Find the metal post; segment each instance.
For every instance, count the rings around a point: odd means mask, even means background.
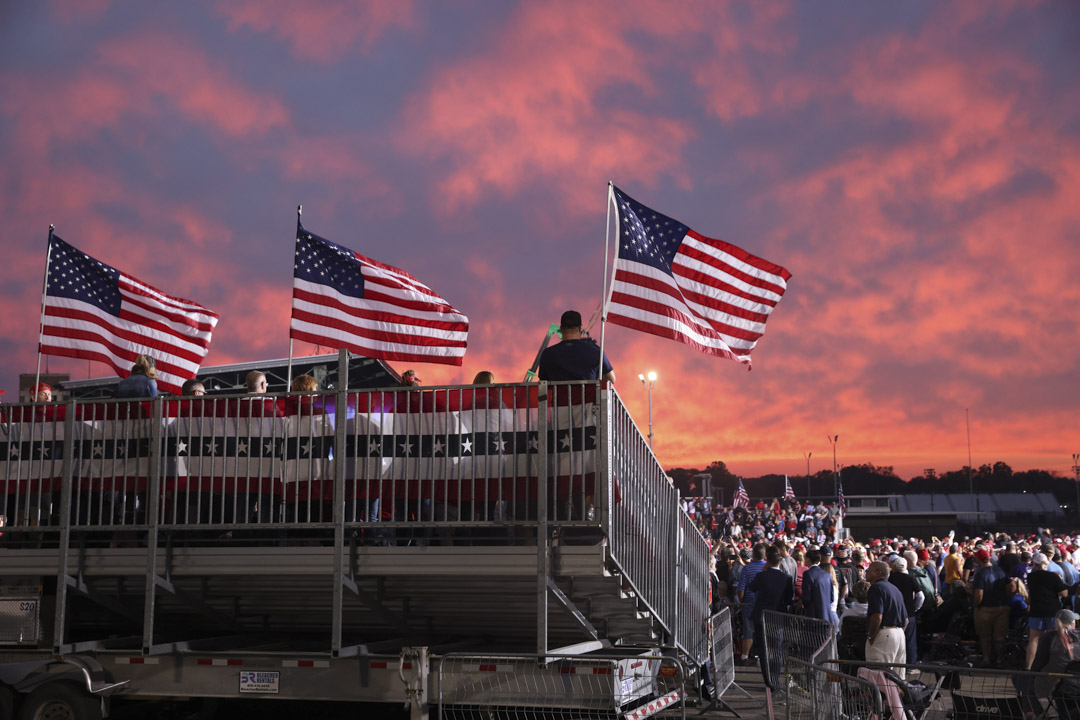
[[[648,437],[650,449],[653,449],[653,428],[652,405],[652,391],[657,378],[656,372],[650,371],[647,375],[643,374],[639,374],[639,378],[643,385],[647,387],[648,391],[648,414],[649,430]]]
[[[538,391],[537,416],[538,461],[537,474],[537,540],[537,655],[545,659],[548,651],[548,595],[547,580],[549,569],[549,534],[547,502],[548,496],[548,396],[549,386],[547,382],[540,381]]]
[[[158,519],[161,486],[163,481],[161,469],[165,466],[161,461],[163,452],[162,443],[163,404],[161,397],[156,397],[152,402],[152,423],[150,429],[150,456],[148,474],[148,506],[146,512],[149,525],[147,531],[146,566],[143,632],[143,654],[152,654],[156,601],[156,590],[158,582],[157,570],[157,553],[159,534]]]
[[[834,497],[839,501],[839,483],[837,471],[836,449],[836,445],[838,441],[838,433],[837,435],[827,436],[827,438],[832,445],[833,451],[833,461],[834,483]]]
[[[1073,465],[1072,469],[1076,477],[1075,488],[1076,486],[1077,499],[1076,512],[1080,515],[1080,453],[1072,453]]]
[[[55,610],[52,642],[54,654],[59,655],[67,652],[64,641],[66,633],[67,590],[69,585],[68,565],[70,552],[72,488],[75,462],[74,451],[74,423],[76,402],[72,398],[65,406],[63,459],[61,469],[61,487],[58,552],[58,565]]]
[[[810,463],[810,459],[812,455],[812,452],[805,452],[804,456],[806,460],[806,464],[807,468],[806,472],[807,480],[807,494],[806,492],[808,498],[812,496],[811,487]]]
[[[342,648],[344,590],[344,565],[345,561],[344,542],[344,521],[345,473],[347,458],[345,433],[347,419],[349,352],[346,348],[339,351],[338,378],[335,398],[334,495],[334,504],[332,515],[334,526],[334,560],[332,606],[331,655],[337,657],[341,656]]]

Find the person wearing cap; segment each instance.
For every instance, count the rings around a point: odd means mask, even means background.
[[[41,381],[35,386],[31,387],[29,391],[29,398],[31,402],[52,402],[52,389],[50,385]]]
[[[1070,714],[1062,699],[1080,697],[1080,680],[1070,673],[1070,665],[1080,659],[1080,631],[1075,627],[1080,616],[1068,609],[1062,609],[1055,614],[1053,631],[1045,633],[1041,639],[1035,656],[1031,666],[1032,670],[1043,674],[1034,678],[1034,695],[1039,698],[1053,698],[1057,701],[1059,718],[1075,717],[1075,714]]]
[[[1031,667],[1040,638],[1045,631],[1054,629],[1054,616],[1061,608],[1061,602],[1068,594],[1068,587],[1059,576],[1048,570],[1049,560],[1044,553],[1038,552],[1033,556],[1030,570],[1027,577],[1027,583],[1029,595],[1029,618],[1028,622],[1029,634],[1026,656],[1026,667]]]
[[[974,556],[978,566],[973,583],[974,629],[981,645],[983,666],[996,665],[1000,667],[1004,665],[1004,644],[1008,629],[1009,603],[1007,593],[1007,577],[1001,569],[991,563],[991,555],[985,547],[979,547]]]
[[[597,380],[602,361],[603,373],[601,379],[611,383],[615,383],[615,373],[605,354],[602,359],[599,347],[591,340],[583,337],[581,316],[578,311],[568,310],[561,315],[560,326],[561,342],[544,350],[540,357],[538,377],[543,381]]]
[[[159,395],[156,380],[158,375],[154,358],[141,353],[136,359],[129,376],[121,380],[118,385],[115,394],[115,398],[151,398]]]
[[[885,663],[901,665],[906,663],[906,644],[904,632],[908,619],[903,597],[897,587],[888,581],[889,569],[884,561],[875,561],[868,567],[866,580],[872,584],[867,596],[868,630],[865,654],[867,662]],[[898,675],[904,677],[903,669],[898,669]]]

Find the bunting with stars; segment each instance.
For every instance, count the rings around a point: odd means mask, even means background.
[[[194,378],[210,346],[212,332],[218,321],[217,314],[194,302],[170,296],[78,250],[51,233],[44,302],[44,321],[39,349],[42,354],[94,360],[110,365],[119,375],[127,377],[138,354],[154,357],[158,374],[157,383],[162,390],[178,394],[184,381]]]
[[[784,293],[791,274],[787,269],[755,256],[731,244],[701,235],[682,223],[644,206],[612,185],[613,198],[617,207],[618,253],[607,313],[610,322],[681,342],[708,354],[725,357],[750,366],[750,352],[764,333],[766,321]]]
[[[376,261],[311,233],[302,226],[298,216],[294,268],[294,285],[290,337],[315,344],[346,349],[365,357],[390,361],[435,363],[461,365],[467,346],[468,318],[428,287],[403,270]]]

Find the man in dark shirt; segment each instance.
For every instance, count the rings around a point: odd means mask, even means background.
[[[582,317],[577,311],[566,311],[561,315],[560,330],[563,340],[556,345],[546,348],[540,356],[538,376],[540,380],[555,381],[582,380],[596,380],[601,366],[601,351],[594,341],[582,337]],[[612,366],[605,356],[603,360],[603,380],[614,383],[615,375]]]
[[[908,618],[903,598],[896,586],[887,581],[889,570],[887,564],[881,561],[872,562],[865,577],[872,584],[868,594],[868,631],[866,647],[866,661],[893,664],[904,664],[906,660],[906,644],[904,631]],[[904,676],[902,670],[898,674]]]
[[[775,689],[773,679],[779,670],[780,656],[780,648],[774,646],[765,651],[765,638],[762,620],[762,615],[765,610],[786,611],[793,601],[794,583],[790,576],[780,569],[782,554],[778,547],[774,545],[769,547],[766,552],[766,569],[758,574],[749,584],[748,589],[757,594],[751,615],[755,631],[754,645],[763,650],[760,659],[760,666],[764,682],[768,688]]]
[[[829,574],[820,565],[821,559],[820,550],[810,549],[806,554],[807,570],[803,573],[801,599],[804,615],[822,620],[831,622],[831,606],[834,589]]]
[[[991,564],[990,553],[984,548],[977,551],[974,556],[979,565],[973,582],[974,628],[981,645],[984,667],[994,664],[1000,667],[1004,665],[1004,643],[1008,630],[1009,602],[1006,585],[1007,580],[1006,575],[1000,568]]]
[[[1000,555],[998,559],[998,567],[1008,576],[1012,576],[1014,568],[1020,563],[1021,559],[1017,549],[1016,542],[1010,541],[1005,544],[1005,552]]]
[[[906,655],[908,662],[913,663],[917,662],[916,641],[916,613],[926,599],[917,600],[917,595],[922,593],[915,580],[907,571],[907,560],[903,557],[898,555],[893,557],[890,562],[891,570],[888,581],[900,591],[908,618],[908,622],[905,628]]]

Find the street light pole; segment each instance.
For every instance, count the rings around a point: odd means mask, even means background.
[[[1074,463],[1072,469],[1075,475],[1076,479],[1077,504],[1076,509],[1077,513],[1080,513],[1080,453],[1072,453],[1073,463]]]
[[[639,374],[639,378],[643,385],[647,387],[648,391],[648,408],[649,428],[648,439],[651,450],[653,447],[653,428],[652,405],[652,391],[657,379],[657,375],[655,371],[651,371],[646,374]]]
[[[837,470],[836,450],[836,446],[838,439],[838,435],[826,436],[832,445],[833,451],[834,490],[834,495],[839,501],[839,486]]]
[[[812,456],[812,452],[804,452],[804,456],[806,459],[807,468],[806,472],[807,480],[807,495],[808,497],[812,496],[811,488],[810,471],[810,457]]]

